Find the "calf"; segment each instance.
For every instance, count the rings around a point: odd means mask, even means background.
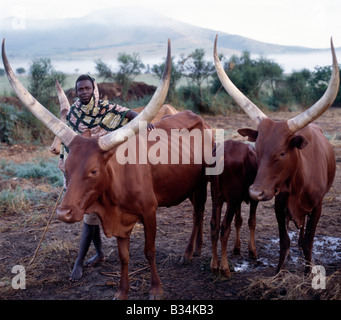
[[[217,148],[224,148],[224,157],[218,160],[224,163],[224,170],[220,175],[210,176],[213,207],[211,222],[212,255],[211,264],[211,269],[214,273],[218,272],[218,264],[217,245],[219,234],[219,228],[221,231],[221,261],[219,267],[220,273],[226,277],[231,277],[227,257],[227,244],[231,229],[231,225],[234,215],[236,215],[235,219],[236,235],[234,250],[234,254],[240,254],[240,229],[242,224],[241,207],[242,202],[250,203],[250,213],[248,223],[250,231],[249,250],[249,256],[252,258],[257,258],[254,235],[255,234],[257,201],[250,198],[248,190],[255,178],[257,171],[257,160],[253,147],[237,141],[228,140]],[[222,205],[225,201],[227,205],[226,213],[221,226],[220,225]]]

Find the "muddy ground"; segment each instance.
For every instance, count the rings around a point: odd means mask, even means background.
[[[279,247],[277,226],[272,200],[259,204],[257,214],[256,241],[258,256],[257,262],[249,259],[247,246],[249,234],[247,223],[248,215],[248,206],[243,203],[242,212],[244,221],[241,232],[242,247],[240,256],[233,255],[234,230],[232,230],[228,246],[230,266],[234,271],[230,280],[210,273],[211,246],[210,239],[210,219],[212,206],[209,192],[206,206],[204,225],[204,246],[200,257],[194,257],[192,264],[183,266],[179,263],[189,238],[192,222],[192,208],[189,200],[173,208],[159,208],[157,212],[157,228],[156,253],[158,270],[163,286],[165,299],[223,300],[252,299],[341,299],[341,127],[341,109],[331,109],[317,121],[329,138],[335,150],[337,162],[337,170],[334,184],[324,200],[322,216],[317,228],[313,258],[314,264],[324,266],[327,276],[326,289],[312,289],[312,278],[303,276],[304,262],[297,244],[298,232],[293,223],[290,223],[291,253],[286,261],[284,270],[279,276],[275,276]],[[106,261],[90,268],[86,268],[82,280],[71,284],[68,279],[78,252],[82,223],[69,225],[53,219],[35,261],[29,264],[44,230],[60,190],[48,185],[13,177],[6,185],[6,189],[17,185],[48,190],[53,196],[53,201],[44,202],[14,213],[0,212],[0,299],[22,299],[105,300],[112,299],[119,283],[120,270],[116,242],[115,238],[106,238],[102,235],[106,257]],[[137,300],[148,299],[150,282],[149,268],[143,253],[144,243],[143,225],[136,224],[131,237],[130,258],[130,286],[129,299]],[[22,145],[8,146],[2,143],[0,151],[1,159],[17,162],[24,162],[35,156],[50,157],[47,146],[32,146]],[[253,125],[245,114],[204,118],[213,127],[226,129],[226,137],[242,140],[236,133],[236,129]],[[15,265],[25,266],[26,276],[26,289],[12,289],[12,281],[16,274],[11,272]],[[269,115],[274,119],[285,119],[293,115],[288,113],[274,113]],[[88,255],[89,259],[95,253],[92,245]]]

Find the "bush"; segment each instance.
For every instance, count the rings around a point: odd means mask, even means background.
[[[2,104],[1,106],[0,104],[0,141],[5,143],[12,144],[13,142],[13,135],[16,123],[18,118],[15,107],[6,104]]]
[[[52,133],[38,120],[29,112],[26,108],[21,110],[11,105],[4,104],[0,104],[0,141],[9,144],[13,144],[18,141],[35,142],[44,142],[47,140],[52,141],[53,137]]]
[[[63,72],[57,71],[54,68],[50,59],[39,58],[33,60],[29,70],[30,76],[30,81],[29,90],[32,95],[42,104],[54,113],[60,110],[53,110],[55,106],[51,102],[51,98],[56,96],[55,82],[56,78],[61,85],[65,82],[66,76]]]

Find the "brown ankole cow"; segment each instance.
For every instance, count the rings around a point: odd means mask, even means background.
[[[207,145],[202,146],[204,139],[189,142],[184,148],[179,147],[178,161],[164,163],[165,158],[176,160],[172,150],[172,132],[186,129],[189,133],[194,132],[203,137],[205,129],[211,129],[200,117],[189,111],[178,113],[155,124],[155,129],[147,132],[146,125],[155,117],[165,100],[170,82],[171,64],[170,42],[169,40],[166,66],[161,81],[149,103],[139,115],[126,125],[101,137],[91,137],[88,130],[80,136],[40,104],[24,87],[15,76],[6,56],[3,41],[2,56],[8,78],[13,88],[23,104],[63,142],[69,150],[69,154],[65,162],[66,182],[67,189],[61,203],[57,209],[57,215],[60,220],[70,223],[82,220],[84,214],[95,212],[100,217],[104,233],[108,237],[116,236],[121,269],[121,276],[118,290],[115,299],[124,299],[128,297],[129,285],[128,268],[130,235],[136,222],[140,222],[144,225],[145,243],[144,253],[151,269],[151,298],[159,298],[164,294],[156,266],[155,249],[156,227],[156,209],[161,206],[175,206],[189,197],[194,205],[192,233],[184,255],[184,259],[192,259],[194,249],[198,255],[201,251],[203,214],[206,197],[205,159],[198,159],[195,148],[198,144],[202,149],[209,146],[212,155],[213,141],[212,136],[205,141]],[[127,159],[126,151],[135,151],[129,155],[137,161],[125,162],[120,158]],[[188,162],[179,161],[186,154]],[[156,136],[164,133],[164,138]],[[151,152],[155,157],[149,158]],[[186,144],[183,140],[179,145]]]

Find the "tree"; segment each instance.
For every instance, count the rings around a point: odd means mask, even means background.
[[[100,77],[104,78],[104,80],[114,80],[114,74],[109,66],[106,64],[100,59],[96,60],[95,59],[95,64],[96,64],[95,68],[97,72]]]
[[[187,75],[197,87],[201,89],[204,81],[208,79],[214,71],[214,67],[212,62],[205,61],[204,57],[205,57],[205,49],[195,49],[188,57],[184,64],[185,75]]]
[[[181,61],[177,61],[179,62],[175,64],[174,59],[172,56],[171,61],[171,75],[170,84],[168,92],[168,97],[172,100],[174,99],[176,86],[178,82],[182,76],[182,66]],[[158,65],[154,64],[151,70],[153,74],[155,74],[160,78],[162,77],[163,71],[165,67],[165,62],[162,62],[162,63]]]
[[[138,53],[133,53],[132,55],[124,53],[119,53],[117,60],[119,64],[119,69],[116,73],[112,71],[112,69],[100,59],[95,60],[96,68],[98,75],[106,80],[113,80],[122,85],[122,97],[125,101],[127,93],[132,82],[137,75],[141,73],[141,69],[145,68],[145,67],[140,58]]]
[[[39,58],[33,60],[29,70],[30,78],[29,86],[29,90],[35,98],[48,108],[50,109],[53,104],[51,100],[52,97],[56,96],[55,82],[56,78],[62,86],[66,78],[66,74],[62,72],[56,71],[53,66],[50,59]]]
[[[321,67],[317,66],[311,74],[310,79],[309,77],[308,82],[311,88],[312,102],[317,100],[320,99],[326,90],[331,76],[332,68],[331,66],[327,66]]]
[[[309,106],[312,100],[311,95],[311,88],[309,84],[309,81],[311,77],[311,72],[307,69],[303,69],[300,71],[295,71],[287,78],[286,83],[287,89],[291,98],[292,102],[300,105],[304,107]]]
[[[287,85],[296,103],[304,107],[308,107],[317,101],[322,97],[328,86],[331,75],[332,70],[332,66],[323,66],[325,67],[316,66],[313,72],[306,69],[297,72],[293,72],[287,79]],[[333,104],[339,106],[341,105],[341,92],[340,90]]]
[[[254,100],[270,102],[272,105],[276,106],[276,97],[279,97],[277,83],[282,80],[283,74],[283,69],[276,63],[263,57],[256,59],[252,59],[250,52],[245,51],[239,56],[233,55],[229,60],[221,59],[221,62],[225,60],[224,64],[224,68],[231,80],[241,92],[246,95],[249,99]],[[212,88],[214,92],[219,92],[221,89],[221,84],[216,74],[214,74]]]
[[[124,53],[120,53],[118,56],[119,68],[118,72],[113,76],[116,82],[122,85],[122,94],[123,100],[125,100],[131,83],[134,79],[141,71],[141,69],[146,68],[142,62],[139,57],[139,53],[134,53],[131,55]]]
[[[21,67],[20,67],[16,69],[16,73],[22,75],[20,74],[24,74],[26,72],[25,68]]]
[[[214,71],[214,67],[212,63],[205,60],[205,49],[195,49],[187,58],[182,60],[184,75],[190,79],[189,84],[183,91],[185,99],[190,99],[194,105],[194,108],[199,110],[200,112],[207,113],[212,103],[210,98],[211,97],[207,98],[208,88],[203,86],[204,82],[207,81]]]

